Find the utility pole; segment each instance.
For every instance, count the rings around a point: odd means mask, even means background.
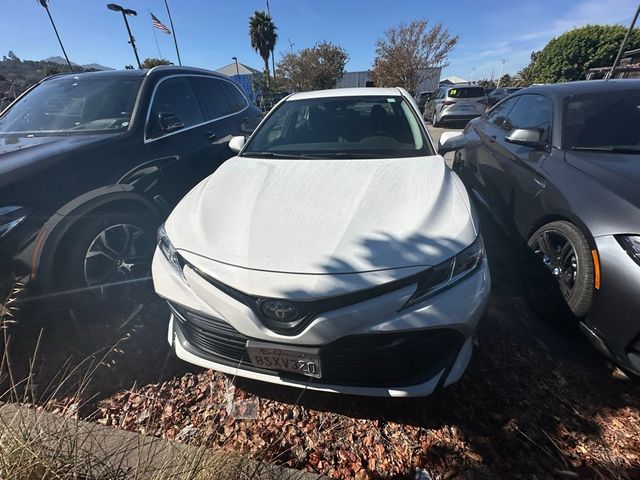
[[[292,54],[293,52],[293,46],[296,44],[289,39],[287,39],[290,46],[290,50]]]
[[[607,73],[605,77],[606,80],[613,77],[615,70],[619,63],[622,56],[629,37],[634,27],[638,17],[640,13],[640,3],[637,8],[634,16],[627,32],[626,33],[615,60],[611,68],[610,72]]]
[[[49,10],[47,0],[39,0],[39,2],[45,9],[47,13],[53,28],[58,41],[62,50],[64,56],[68,65],[70,71],[73,72],[73,68],[68,56],[66,52],[55,24],[52,16]]]
[[[173,23],[171,14],[167,0],[164,0],[170,23],[175,47],[179,65],[181,66],[182,65],[177,41],[175,28]]]
[[[473,81],[475,71],[477,67],[473,67],[471,71],[471,75],[470,82],[468,83],[472,83]]]
[[[508,59],[502,59],[501,62],[501,66],[500,73],[498,78],[497,87],[500,87],[500,82],[502,78],[504,66]]]

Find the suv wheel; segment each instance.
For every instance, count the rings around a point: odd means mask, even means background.
[[[155,247],[155,225],[147,220],[129,213],[107,212],[81,219],[73,228],[58,257],[57,269],[64,290],[94,302],[98,301],[106,303],[123,302],[129,300],[140,291],[139,287],[149,276],[151,260]]]
[[[525,287],[527,295],[532,302],[534,307],[549,306],[563,300],[575,316],[579,318],[586,316],[590,309],[594,286],[594,265],[590,247],[586,238],[576,226],[566,221],[554,221],[540,228],[530,238],[528,245],[533,254],[525,271]]]

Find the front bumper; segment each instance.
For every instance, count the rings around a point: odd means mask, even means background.
[[[613,236],[604,236],[595,238],[595,240],[600,259],[601,279],[600,289],[596,290],[591,309],[584,323],[593,334],[597,336],[601,343],[594,342],[598,348],[618,362],[624,367],[640,375],[640,294],[640,267],[627,253]]]
[[[412,309],[397,312],[416,288],[411,286],[347,307],[319,315],[300,333],[290,336],[278,334],[264,327],[249,308],[221,292],[187,267],[183,279],[176,273],[161,254],[156,253],[153,264],[153,278],[157,293],[169,301],[173,308],[167,337],[178,357],[191,363],[242,377],[288,386],[340,393],[374,396],[396,397],[428,395],[441,386],[449,385],[460,378],[471,357],[475,327],[486,308],[490,287],[490,280],[486,257],[474,273],[449,289],[441,292]],[[323,367],[323,379],[317,379],[289,373],[260,369],[248,363],[245,346],[249,339],[281,344],[320,348]]]

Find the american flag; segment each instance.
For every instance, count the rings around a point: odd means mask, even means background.
[[[150,13],[152,20],[152,26],[160,30],[164,33],[167,34],[171,34],[171,32],[168,27],[161,22],[157,17],[150,12]]]

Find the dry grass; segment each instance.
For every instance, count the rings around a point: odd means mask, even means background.
[[[263,479],[300,478],[301,474],[287,472],[225,450],[214,452],[206,448],[183,444],[137,433],[118,430],[81,420],[78,415],[84,404],[91,401],[86,392],[97,369],[108,364],[108,358],[126,337],[73,365],[68,361],[47,385],[37,385],[35,367],[41,336],[29,361],[29,372],[24,378],[16,379],[10,358],[11,327],[15,320],[18,305],[4,303],[0,309],[0,322],[3,352],[0,364],[0,383],[6,390],[0,396],[4,403],[0,404],[0,480],[106,479],[193,480],[218,479]],[[61,405],[59,398],[64,398],[63,408],[57,408],[65,415],[56,415],[48,412]],[[148,418],[149,424],[156,419]]]

